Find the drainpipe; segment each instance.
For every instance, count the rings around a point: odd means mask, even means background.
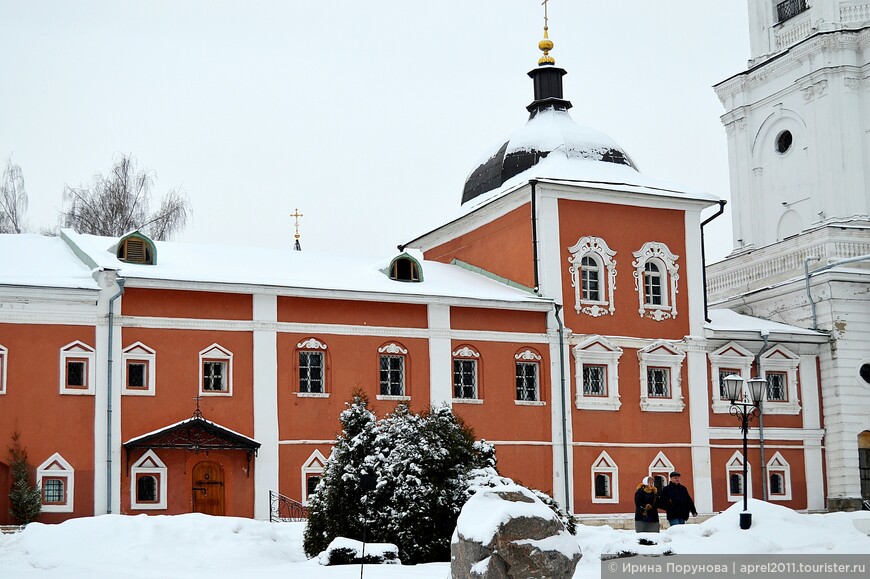
[[[810,256],[804,259],[806,293],[811,305],[813,324],[812,329],[817,330],[816,302],[814,301],[810,292],[810,279],[811,275],[825,271],[841,265],[862,261],[870,261],[870,254],[866,254],[861,256],[836,261],[815,270],[811,274],[808,267],[809,262],[821,259],[816,256]]]
[[[719,200],[719,208],[717,212],[702,222],[700,226],[701,232],[701,249],[703,280],[704,312],[706,322],[711,322],[708,313],[707,280],[704,235],[704,226],[724,213],[724,208],[727,202],[724,200]]]
[[[537,227],[536,196],[536,190],[537,180],[530,180],[531,193],[530,197],[531,213],[532,240],[533,258],[534,292],[540,296],[539,285],[539,261],[538,250]]]
[[[109,299],[108,318],[108,356],[107,379],[107,460],[107,514],[112,514],[112,488],[113,484],[112,475],[112,410],[113,388],[113,362],[114,320],[114,302],[123,295],[125,279],[120,277],[115,280],[119,289],[117,293]]]
[[[554,304],[555,311],[554,315],[558,325],[559,341],[560,378],[561,390],[561,411],[563,443],[563,464],[565,495],[565,509],[567,513],[571,513],[570,489],[568,483],[570,479],[569,472],[569,442],[567,436],[567,415],[566,406],[568,402],[566,395],[566,381],[564,359],[564,327],[560,318],[560,313],[562,310],[562,306],[558,304]]]

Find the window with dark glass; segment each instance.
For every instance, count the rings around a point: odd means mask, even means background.
[[[405,396],[404,356],[396,355],[380,355],[380,394],[387,396]]]
[[[454,398],[461,399],[477,399],[477,361],[470,359],[453,359],[453,376]]]
[[[147,503],[158,502],[158,481],[156,476],[152,475],[142,475],[137,478],[136,495],[136,503]]]
[[[727,377],[733,375],[740,375],[740,371],[735,369],[719,369],[719,396],[721,400],[727,400],[728,398],[726,391],[724,380]]]
[[[600,268],[598,263],[592,256],[584,256],[581,261],[582,299],[588,301],[600,301]]]
[[[67,360],[66,365],[66,383],[67,387],[78,387],[80,388],[87,387],[86,377],[87,373],[87,362],[83,360]]]
[[[226,391],[227,387],[226,376],[227,363],[223,361],[203,361],[203,391],[216,392]]]
[[[670,397],[670,368],[651,367],[647,369],[647,381],[648,397],[665,398]]]
[[[806,0],[779,0],[776,5],[776,10],[778,22],[783,22],[794,17],[808,9],[809,7]]]
[[[779,473],[772,473],[769,478],[769,484],[770,494],[775,495],[781,495],[785,494],[784,481],[784,476]]]
[[[582,370],[583,382],[583,394],[587,396],[607,396],[606,377],[606,366],[602,365],[584,365]]]
[[[539,382],[538,377],[538,364],[530,362],[516,362],[516,400],[521,401],[538,401]]]
[[[731,495],[743,495],[743,479],[742,474],[736,473],[731,473],[729,477],[729,486]]]
[[[606,474],[596,474],[595,479],[595,498],[611,498],[611,490],[610,477]]]
[[[785,372],[767,372],[766,375],[767,384],[766,401],[787,401],[787,388],[786,390],[787,380]]]
[[[306,496],[310,497],[315,493],[316,488],[320,481],[320,476],[309,476],[306,481]]]
[[[65,480],[61,478],[43,478],[42,483],[42,496],[44,504],[58,504],[65,503]]]
[[[644,265],[644,296],[646,305],[663,305],[663,283],[661,270],[656,263],[649,261]]]
[[[299,391],[303,393],[324,393],[324,356],[322,352],[306,351],[299,351]]]
[[[147,388],[147,365],[145,362],[131,361],[127,363],[127,388]]]

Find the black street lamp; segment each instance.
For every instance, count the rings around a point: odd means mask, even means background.
[[[764,398],[767,384],[763,378],[753,378],[748,380],[749,388],[749,399],[743,392],[742,386],[745,380],[739,375],[729,375],[723,379],[726,395],[731,404],[730,413],[740,421],[740,426],[743,436],[743,489],[744,509],[740,516],[740,528],[745,530],[750,528],[752,517],[748,510],[748,445],[747,438],[750,421],[759,415],[760,405]]]

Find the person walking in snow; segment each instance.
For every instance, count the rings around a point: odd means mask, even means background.
[[[643,478],[642,482],[638,486],[634,498],[636,508],[635,513],[635,528],[636,532],[651,532],[656,533],[660,531],[660,527],[657,504],[659,500],[658,492],[654,484],[654,479],[649,476]]]
[[[681,524],[685,524],[690,514],[697,517],[697,512],[693,500],[688,491],[680,482],[680,473],[676,471],[670,472],[670,483],[661,491],[658,509],[659,508],[666,511],[666,518],[671,526]]]

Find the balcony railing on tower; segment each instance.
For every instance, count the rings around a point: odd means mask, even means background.
[[[783,0],[777,4],[777,18],[780,23],[792,18],[805,11],[809,8],[806,0]]]

